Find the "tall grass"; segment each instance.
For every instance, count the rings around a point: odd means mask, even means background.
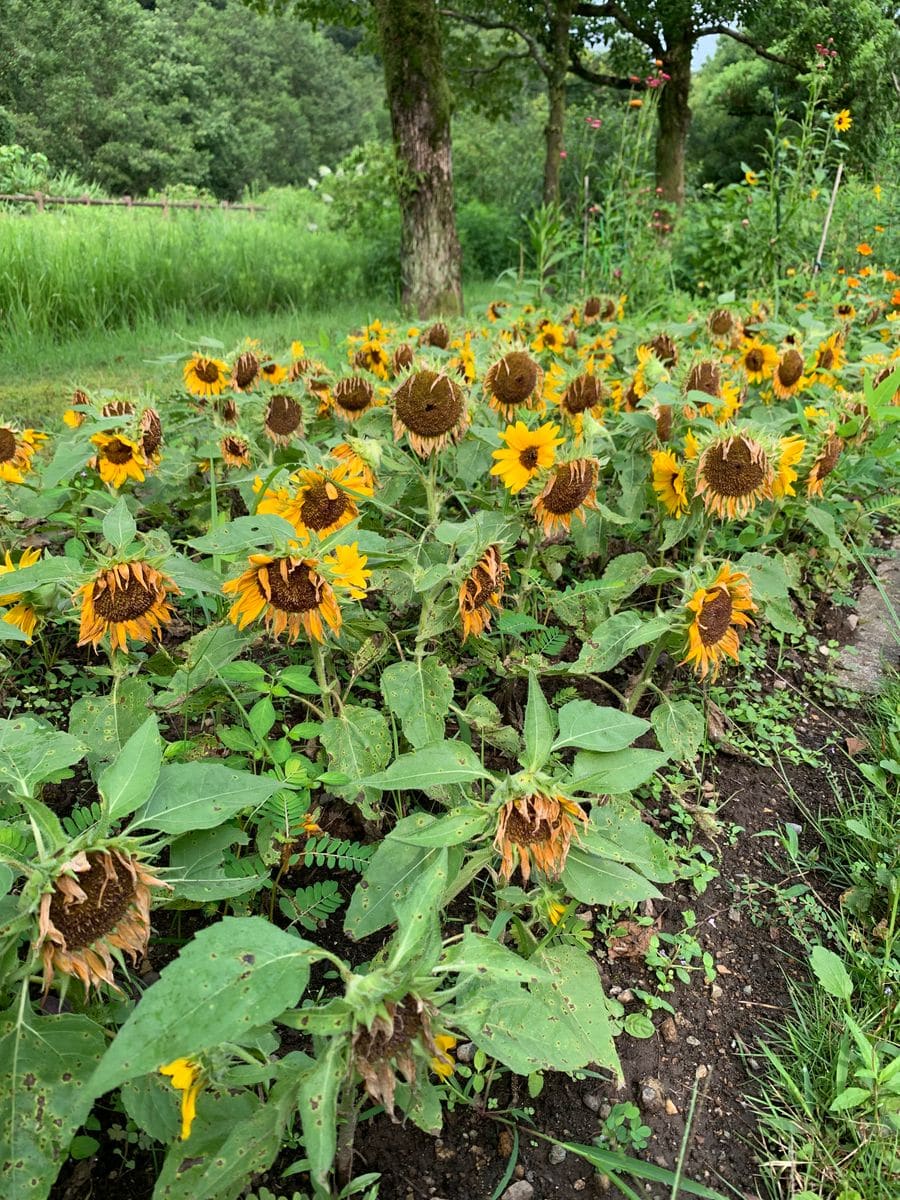
[[[242,213],[174,211],[167,217],[157,210],[84,208],[43,212],[0,211],[0,342],[37,335],[59,338],[80,332],[133,326],[165,316],[175,310],[207,313],[322,310],[360,295],[389,298],[397,285],[398,267],[390,248],[333,231],[316,231],[278,211],[254,216]]]

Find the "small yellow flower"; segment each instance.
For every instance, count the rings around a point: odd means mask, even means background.
[[[863,241],[862,243],[858,244],[856,248],[858,253],[863,256],[870,256],[873,252],[871,245]]]
[[[883,190],[880,184],[875,184],[872,189],[873,194],[877,202],[881,200]]]
[[[751,186],[756,186],[759,182],[759,178],[756,172],[747,169],[744,174],[744,179],[747,184]]]
[[[700,444],[692,430],[688,430],[684,438],[684,456],[686,460],[691,461],[698,457],[700,450]]]
[[[366,596],[372,571],[364,569],[368,560],[367,556],[359,553],[358,542],[347,545],[335,545],[333,554],[325,556],[322,561],[330,568],[334,586],[345,589],[353,599],[362,599]]]
[[[549,422],[530,432],[524,422],[518,421],[499,435],[507,448],[492,451],[492,457],[497,460],[489,473],[500,477],[505,487],[513,494],[520,492],[542,470],[550,468],[556,460],[556,447],[565,440],[558,436],[561,427]]]
[[[834,128],[837,132],[846,132],[851,126],[853,121],[849,109],[841,109],[835,116],[833,120]]]
[[[814,406],[810,405],[804,408],[804,416],[807,420],[814,421],[818,420],[826,415],[826,410],[822,408],[818,408]]]
[[[159,1073],[169,1077],[172,1087],[182,1092],[181,1103],[181,1113],[182,1123],[180,1137],[183,1142],[189,1138],[193,1121],[196,1115],[196,1100],[203,1086],[203,1077],[198,1063],[193,1059],[181,1057],[159,1068]]]
[[[553,902],[549,904],[547,911],[547,918],[554,927],[558,926],[566,912],[567,906],[557,902]]]
[[[430,1062],[432,1070],[444,1080],[453,1074],[455,1067],[451,1052],[457,1046],[457,1039],[451,1035],[439,1034],[433,1040],[439,1052],[437,1056],[431,1058]]]

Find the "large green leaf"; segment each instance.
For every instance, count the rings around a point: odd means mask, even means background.
[[[555,1017],[570,1030],[576,1059],[558,1063],[558,1070],[572,1070],[590,1063],[613,1070],[620,1081],[623,1077],[610,1026],[608,1009],[596,963],[588,954],[578,947],[558,943],[539,950],[533,957],[536,962],[549,976],[549,980],[531,984],[531,995],[543,1004],[548,1017]]]
[[[405,737],[416,748],[443,739],[445,732],[445,721],[453,695],[454,687],[449,669],[436,656],[392,664],[381,675],[381,690],[388,707],[399,718]]]
[[[620,796],[593,807],[589,827],[579,833],[579,847],[593,854],[637,867],[641,873],[656,882],[672,882],[674,878],[671,858],[666,842],[654,832],[642,818],[636,806]]]
[[[853,982],[839,956],[821,945],[812,947],[810,955],[810,966],[820,984],[827,993],[837,999],[849,1001],[853,991]]]
[[[559,711],[559,734],[553,746],[554,751],[571,746],[602,752],[609,752],[624,749],[649,728],[648,723],[643,719],[610,707],[601,707],[588,700],[571,700]]]
[[[328,753],[331,766],[344,774],[353,782],[345,787],[333,787],[334,792],[345,799],[352,800],[359,795],[362,785],[360,781],[365,780],[365,786],[370,786],[370,776],[388,763],[391,753],[391,735],[385,716],[377,709],[348,705],[343,708],[341,716],[327,721],[323,724],[320,736],[323,745]]]
[[[303,1141],[313,1180],[325,1189],[336,1151],[338,1122],[337,1117],[337,1105],[340,1088],[347,1071],[347,1040],[339,1037],[330,1038],[325,1051],[320,1055],[314,1068],[302,1075],[296,1092],[303,1133]]]
[[[69,582],[79,573],[79,565],[77,561],[65,556],[46,556],[30,566],[20,568],[10,573],[3,573],[3,594],[18,594],[34,590],[47,584]]]
[[[169,849],[169,864],[172,872],[167,878],[172,885],[176,897],[207,903],[240,895],[257,888],[267,881],[267,876],[258,874],[231,876],[226,875],[223,868],[225,850],[231,845],[248,843],[248,835],[232,824],[211,829],[192,831],[184,834],[173,841]]]
[[[575,663],[567,664],[567,673],[578,675],[587,674],[601,674],[612,669],[630,652],[629,646],[632,638],[643,623],[640,615],[632,609],[616,614],[595,628],[583,646]]]
[[[468,842],[486,830],[493,818],[486,810],[467,806],[438,818],[427,814],[416,814],[423,822],[416,828],[410,828],[408,823],[404,823],[404,832],[400,835],[395,828],[394,836],[409,844],[424,846],[450,846]]]
[[[114,762],[102,773],[97,782],[98,789],[103,799],[109,820],[117,820],[129,814],[148,800],[158,781],[162,760],[162,751],[156,715],[151,715],[129,739]]]
[[[469,746],[460,741],[444,741],[435,743],[399,757],[386,770],[363,779],[365,786],[385,790],[427,790],[456,783],[463,783],[488,776],[477,757]]]
[[[396,918],[395,905],[403,901],[424,876],[430,863],[439,859],[441,852],[438,847],[412,845],[402,840],[404,833],[421,827],[428,814],[418,814],[400,821],[395,829],[379,846],[366,867],[363,878],[354,891],[347,912],[344,925],[345,931],[355,939],[360,939],[392,923]]]
[[[546,762],[550,754],[556,730],[555,717],[544,695],[537,675],[532,672],[529,676],[528,696],[524,722],[525,766],[527,770],[539,770]]]
[[[124,496],[120,495],[117,501],[104,516],[102,524],[103,536],[118,554],[136,537],[137,525],[129,510]]]
[[[463,975],[483,976],[495,980],[503,978],[522,984],[538,982],[549,978],[546,971],[534,958],[528,959],[523,958],[490,937],[479,935],[471,929],[466,929],[461,940],[450,945],[445,951],[435,972],[454,972]]]
[[[318,949],[311,943],[279,929],[260,917],[226,918],[201,930],[162,971],[160,979],[146,992],[109,1047],[90,1084],[90,1093],[97,1097],[127,1079],[153,1072],[177,1058],[190,1056],[227,1041],[240,1041],[249,1031],[297,1004],[307,985],[311,963]]]
[[[664,697],[651,714],[651,721],[658,741],[662,749],[675,761],[692,761],[703,742],[706,730],[703,713],[689,700],[672,701]]]
[[[70,734],[59,732],[45,723],[22,715],[12,719],[0,719],[0,795],[5,787],[12,795],[31,796],[37,784],[52,777],[84,757],[86,747]]]
[[[257,514],[238,518],[218,528],[206,535],[192,540],[189,544],[201,553],[213,555],[236,555],[296,538],[296,529],[283,518],[274,514]]]
[[[666,754],[654,750],[629,748],[604,754],[592,751],[578,751],[573,768],[573,789],[586,794],[605,795],[615,795],[630,791],[646,782],[669,759]]]
[[[162,767],[157,785],[146,803],[136,815],[135,824],[173,834],[181,834],[192,830],[214,828],[243,810],[256,809],[283,785],[273,776],[259,776],[227,767],[220,763],[191,762],[184,764],[172,764]]]
[[[169,1147],[155,1184],[151,1200],[194,1200],[193,1185],[195,1181],[201,1179],[207,1166],[212,1164],[227,1139],[253,1121],[260,1108],[260,1101],[250,1092],[237,1093],[202,1091],[197,1103],[197,1114],[192,1126],[191,1135],[186,1141],[176,1140]],[[214,1200],[234,1200],[244,1190],[244,1180],[219,1192]],[[177,1093],[173,1093],[173,1099],[177,1099]]]
[[[236,658],[249,645],[249,635],[238,630],[236,626],[227,621],[209,627],[179,646],[179,653],[185,655],[184,662],[169,679],[167,689],[157,695],[153,706],[163,711],[180,710],[188,696],[218,677],[219,669]]]
[[[642,875],[628,867],[573,846],[570,850],[561,877],[562,884],[574,898],[586,904],[622,905],[633,904],[652,898],[659,898],[662,893]]]
[[[35,1016],[29,1008],[23,1014],[16,1009],[0,1014],[0,1093],[4,1098],[0,1115],[0,1159],[3,1183],[0,1191],[11,1200],[44,1200],[66,1158],[72,1137],[89,1114],[92,1098],[84,1084],[101,1058],[107,1041],[103,1029],[84,1015],[68,1013],[52,1016]]]
[[[132,677],[119,682],[114,693],[106,696],[85,696],[73,705],[69,715],[68,731],[88,747],[86,758],[89,766],[95,773],[99,764],[117,758],[128,740],[146,720],[153,694],[148,682]]]

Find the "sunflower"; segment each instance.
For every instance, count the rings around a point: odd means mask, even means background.
[[[192,395],[206,397],[219,395],[228,385],[229,370],[227,364],[220,360],[204,356],[196,351],[182,369],[186,388]]]
[[[244,438],[233,434],[229,434],[222,438],[220,445],[221,454],[226,466],[237,468],[245,468],[250,467],[251,463],[249,442]]]
[[[19,484],[24,483],[24,476],[31,468],[31,460],[37,447],[33,432],[29,430],[18,432],[12,425],[0,424],[0,482]]]
[[[468,428],[469,416],[464,393],[458,384],[446,374],[425,369],[408,376],[394,392],[393,430],[396,442],[406,433],[415,453],[422,458],[441,451],[450,443],[457,443]]]
[[[541,327],[535,339],[531,344],[531,349],[537,352],[548,352],[554,354],[562,354],[567,344],[566,335],[561,325],[546,321]]]
[[[268,403],[264,419],[264,431],[267,438],[278,445],[288,445],[295,436],[302,436],[303,428],[303,414],[300,404],[290,395],[279,393],[272,396]]]
[[[834,313],[835,317],[845,322],[852,322],[855,318],[857,314],[854,305],[848,302],[839,303],[834,306]]]
[[[763,447],[747,435],[735,434],[728,437],[716,439],[703,452],[698,463],[695,495],[702,496],[707,512],[722,518],[743,517],[753,510],[759,500],[772,498],[773,470]]]
[[[375,389],[372,383],[361,375],[354,375],[338,380],[331,389],[333,408],[336,415],[346,422],[352,422],[358,419],[376,403]]]
[[[656,437],[659,442],[664,443],[670,440],[672,431],[673,417],[673,411],[672,406],[655,403],[650,411],[656,422]]]
[[[189,1138],[192,1125],[196,1115],[196,1105],[197,1099],[204,1086],[204,1080],[199,1062],[191,1058],[181,1057],[159,1068],[159,1073],[168,1077],[173,1088],[182,1092],[181,1103],[181,1129],[180,1138],[183,1142]]]
[[[92,436],[90,441],[98,447],[98,453],[91,462],[98,470],[102,481],[117,490],[130,478],[141,483],[145,477],[144,472],[148,465],[144,457],[140,444],[120,433],[109,434],[100,432]]]
[[[85,419],[86,413],[78,409],[71,408],[64,411],[62,418],[64,424],[70,428],[75,429],[79,428],[83,423]]]
[[[239,417],[239,410],[235,399],[231,396],[224,396],[216,400],[216,408],[224,424],[233,425],[237,424]]]
[[[391,368],[392,374],[395,378],[412,367],[415,355],[413,348],[409,343],[402,343],[395,350],[391,360]]]
[[[577,803],[560,794],[550,796],[539,791],[507,801],[499,811],[494,847],[502,856],[500,875],[508,883],[518,865],[524,882],[528,882],[533,867],[551,878],[557,878],[563,870],[572,840],[577,831],[576,820],[587,826],[587,816]]]
[[[492,301],[488,306],[487,311],[487,318],[491,323],[495,323],[501,318],[502,310],[510,306],[508,302],[500,300],[496,301]]]
[[[685,477],[685,468],[671,450],[657,450],[652,455],[652,486],[658,498],[670,515],[678,519],[690,508],[690,501],[687,495]]]
[[[508,568],[502,560],[500,546],[491,545],[462,583],[459,593],[459,612],[463,630],[463,643],[472,634],[478,636],[489,627],[493,616],[491,609],[499,609]]]
[[[79,646],[91,644],[95,649],[105,634],[109,633],[111,649],[127,652],[127,638],[148,642],[159,636],[162,627],[172,619],[172,612],[168,602],[168,594],[180,594],[175,583],[145,561],[131,560],[101,569],[92,579],[77,590],[73,598],[77,602],[78,596],[82,596]]]
[[[712,360],[703,360],[694,364],[686,376],[684,390],[686,394],[692,391],[698,391],[714,398],[719,398],[722,384],[722,372],[719,364]]]
[[[603,415],[603,403],[606,397],[602,382],[589,370],[572,379],[565,388],[554,398],[560,409],[560,413],[580,431],[584,413],[589,412],[598,421]]]
[[[457,1038],[450,1035],[442,1034],[434,1037],[434,1042],[438,1049],[438,1053],[430,1059],[431,1069],[443,1080],[453,1074],[455,1067],[453,1058],[451,1053],[457,1045]]]
[[[286,488],[267,490],[257,508],[259,513],[274,513],[281,516],[295,526],[299,535],[306,541],[311,533],[323,538],[354,521],[359,515],[357,499],[371,494],[371,489],[362,475],[354,474],[350,464],[345,462],[333,468],[320,468],[302,469],[291,476],[290,482],[296,487],[293,493]]]
[[[367,494],[372,494],[377,484],[376,470],[380,461],[380,448],[377,442],[369,440],[354,440],[353,445],[345,442],[334,446],[329,452],[330,456],[336,459],[339,464],[346,465],[350,476],[357,477],[360,481],[360,489],[364,488]],[[354,446],[358,446],[364,449],[362,453]]]
[[[365,569],[368,557],[359,553],[358,542],[343,544],[335,546],[333,554],[325,556],[322,561],[329,568],[335,587],[346,590],[352,599],[364,599],[367,594],[372,571]]]
[[[247,392],[253,389],[259,378],[261,365],[258,355],[251,350],[245,350],[235,360],[231,375],[230,385],[233,390],[240,392]]]
[[[583,310],[583,320],[586,325],[597,321],[604,322],[609,322],[617,318],[621,319],[624,308],[624,296],[617,302],[615,298],[607,295],[600,296],[594,295],[587,298]]]
[[[692,461],[698,457],[700,452],[700,443],[690,428],[685,435],[684,440],[684,456],[687,461]]]
[[[10,606],[5,613],[0,614],[0,620],[17,627],[25,634],[27,641],[31,642],[37,623],[37,614],[32,606],[23,602],[23,593],[10,593],[0,596],[0,607]],[[0,578],[4,574],[33,565],[40,560],[41,549],[26,549],[21,552],[18,563],[14,563],[10,551],[4,551],[4,561],[0,561]]]
[[[853,122],[853,119],[849,109],[842,109],[837,113],[833,119],[833,123],[835,131],[840,132],[845,132],[849,130]]]
[[[448,349],[450,344],[450,332],[448,326],[443,322],[436,322],[425,329],[419,336],[419,343],[425,346],[429,346],[444,350]]]
[[[323,620],[335,634],[339,633],[342,621],[341,611],[333,588],[319,568],[318,559],[289,556],[275,557],[257,554],[249,557],[250,567],[242,575],[223,584],[223,592],[227,595],[235,592],[236,598],[228,613],[229,620],[243,629],[263,615],[266,627],[277,640],[286,629],[290,641],[296,641],[302,628],[309,638],[320,642],[324,641]]]
[[[148,467],[158,464],[160,458],[159,452],[163,439],[163,430],[161,420],[157,411],[151,407],[147,407],[142,411],[138,425],[138,432],[141,452]]]
[[[840,333],[835,333],[818,346],[814,368],[817,373],[825,373],[841,369],[844,359],[842,339]]]
[[[826,477],[831,474],[835,467],[844,447],[844,440],[835,435],[832,427],[810,471],[807,481],[807,497],[819,496],[823,495],[823,482]]]
[[[549,422],[531,432],[522,421],[511,424],[499,437],[507,446],[492,452],[492,457],[497,460],[489,473],[500,477],[505,487],[513,494],[520,492],[539,472],[552,466],[556,458],[555,448],[565,440],[557,435],[560,427]]]
[[[458,351],[449,361],[448,368],[455,370],[457,375],[469,384],[475,383],[477,372],[474,352],[471,345],[472,333],[467,331],[464,337],[455,339],[451,342],[451,349]]]
[[[134,406],[129,400],[118,399],[107,402],[103,405],[100,414],[102,418],[107,419],[117,417],[126,417],[134,415]]]
[[[574,516],[585,522],[585,509],[596,508],[596,489],[600,466],[595,458],[582,458],[561,464],[554,469],[545,487],[532,503],[532,509],[535,520],[542,526],[546,536],[550,536],[560,526],[568,531]]]
[[[805,381],[803,376],[804,362],[802,354],[795,347],[788,347],[780,357],[773,375],[773,392],[780,399],[786,399],[793,395],[804,387]]]
[[[764,342],[758,337],[744,339],[740,351],[740,363],[750,383],[760,384],[772,374],[778,364],[778,353],[775,347]]]
[[[718,348],[722,349],[735,344],[742,337],[742,327],[740,319],[728,309],[721,308],[713,311],[707,319],[707,328],[714,343]]]
[[[668,373],[656,357],[649,345],[639,345],[636,351],[638,365],[633,375],[629,391],[639,400],[645,395],[655,383],[668,380]],[[626,410],[630,403],[626,399]]]
[[[705,679],[712,665],[712,680],[716,678],[722,656],[726,654],[737,662],[739,647],[737,628],[754,624],[747,615],[747,611],[756,611],[756,606],[752,601],[749,579],[744,573],[732,571],[730,564],[724,563],[710,588],[700,587],[685,607],[695,615],[688,628],[688,652],[682,663],[693,662],[695,673]]]
[[[799,473],[793,469],[801,459],[807,442],[796,434],[780,439],[780,452],[773,482],[773,496],[778,499],[796,495],[793,485]]]
[[[351,351],[351,360],[354,366],[370,372],[383,380],[387,380],[389,376],[390,357],[382,342],[376,337],[370,337],[361,344],[355,351]]]
[[[61,865],[50,890],[41,897],[37,944],[43,963],[43,987],[46,995],[56,973],[78,978],[88,992],[104,983],[120,991],[114,981],[112,950],[124,950],[135,962],[146,953],[150,930],[149,913],[152,887],[169,886],[151,875],[139,858],[121,849],[105,847],[80,851]]]
[[[452,1074],[453,1066],[445,1051],[455,1039],[445,1036],[436,1039],[432,1031],[432,1021],[438,1014],[432,1005],[412,992],[397,1000],[385,999],[370,1023],[357,1025],[352,1035],[352,1061],[355,1069],[361,1077],[367,1094],[377,1104],[381,1105],[394,1121],[394,1101],[398,1070],[410,1086],[415,1083],[417,1072],[417,1053],[423,1056],[443,1077]]]
[[[672,368],[677,365],[679,353],[677,344],[673,338],[665,332],[660,332],[647,344],[654,354],[666,368]]]
[[[263,362],[260,366],[259,372],[262,379],[272,385],[278,385],[286,380],[288,373],[287,369],[270,359]]]
[[[484,392],[490,406],[506,420],[511,421],[520,407],[535,409],[540,407],[544,373],[542,369],[526,351],[511,352],[489,367],[484,379]]]

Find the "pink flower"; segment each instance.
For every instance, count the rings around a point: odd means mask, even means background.
[[[654,77],[648,77],[645,81],[646,85],[650,88],[656,88],[660,85],[660,80]]]
[[[562,159],[566,159],[567,157],[567,151],[562,149],[559,153],[559,157]]]
[[[664,72],[660,72],[660,78],[664,81],[671,81],[671,76]]]
[[[622,275],[622,269],[617,266],[612,273],[614,278],[619,279]]]

